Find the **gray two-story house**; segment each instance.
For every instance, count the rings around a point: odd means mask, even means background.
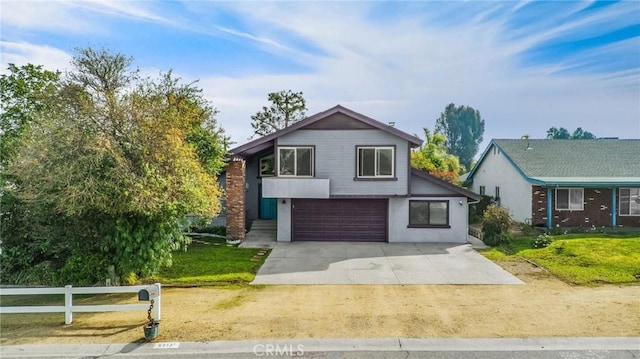
[[[370,241],[393,242],[467,242],[468,202],[478,200],[479,195],[410,167],[410,151],[423,143],[420,139],[390,126],[338,105],[326,111],[316,114],[274,133],[242,145],[231,150],[232,158],[226,171],[227,211],[227,230],[229,239],[243,239],[245,216],[251,219],[277,219],[277,241]]]

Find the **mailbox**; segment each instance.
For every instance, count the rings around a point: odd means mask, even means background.
[[[145,289],[140,290],[138,293],[138,300],[141,301],[149,301],[158,297],[159,293],[159,286],[154,284],[149,286]]]

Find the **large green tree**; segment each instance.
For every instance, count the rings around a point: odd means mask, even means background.
[[[458,157],[461,164],[469,171],[474,157],[477,154],[479,145],[483,139],[485,122],[482,118],[479,111],[467,106],[456,106],[451,102],[445,109],[436,121],[435,132],[444,135],[446,139],[446,145],[450,153]]]
[[[432,134],[427,127],[423,128],[425,139],[423,145],[419,148],[411,152],[411,166],[418,169],[426,171],[435,176],[455,184],[459,183],[460,166],[458,158],[454,155],[450,154],[446,146],[446,140],[442,134]]]
[[[72,63],[73,68],[61,82],[45,111],[37,111],[15,158],[6,168],[18,199],[27,209],[16,216],[16,220],[35,224],[20,233],[8,233],[11,237],[5,244],[3,232],[3,279],[20,281],[15,274],[29,266],[43,266],[54,274],[49,281],[58,283],[90,284],[106,278],[107,268],[113,265],[119,277],[128,277],[132,274],[146,276],[156,273],[161,267],[171,265],[171,251],[185,247],[189,240],[180,234],[180,221],[188,214],[214,216],[219,212],[221,191],[214,176],[224,164],[226,138],[214,119],[216,111],[203,97],[200,89],[191,84],[184,84],[168,72],[157,79],[141,78],[136,70],[131,69],[132,59],[123,55],[89,48],[79,50]],[[37,250],[45,256],[25,256],[29,261],[22,263],[13,260],[5,266],[5,250],[16,255],[20,251]],[[47,256],[46,245],[54,247],[55,256]],[[24,247],[27,240],[32,248]]]
[[[263,106],[262,110],[251,116],[252,121],[251,125],[254,130],[254,135],[263,136],[270,134],[276,131],[287,127],[304,118],[307,110],[305,100],[302,92],[293,92],[290,90],[268,93],[268,99],[271,103],[270,107]]]
[[[574,132],[570,134],[568,130],[562,127],[558,128],[552,127],[547,130],[547,139],[596,139],[595,135],[587,131],[585,131],[579,126]]]
[[[46,70],[41,66],[37,66],[30,64],[18,67],[14,64],[8,64],[8,74],[0,74],[0,165],[4,167],[15,157],[24,134],[27,133],[34,121],[34,116],[39,112],[44,111],[47,104],[47,98],[55,93],[60,77],[60,73]]]

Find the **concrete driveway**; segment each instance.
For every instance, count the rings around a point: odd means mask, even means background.
[[[524,284],[520,280],[478,253],[469,244],[441,243],[358,243],[336,242],[279,242],[275,246],[251,284]]]

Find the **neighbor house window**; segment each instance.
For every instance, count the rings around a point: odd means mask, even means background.
[[[278,176],[297,176],[312,177],[314,170],[314,147],[278,147]]]
[[[582,211],[584,207],[584,192],[582,188],[557,188],[556,191],[556,210],[573,210]]]
[[[394,178],[394,147],[357,147],[357,178]]]
[[[496,204],[499,206],[501,205],[500,191],[500,187],[498,186],[496,186],[495,189],[495,196],[494,196]]]
[[[619,188],[619,211],[620,215],[625,216],[640,216],[640,188]]]
[[[274,156],[270,155],[265,157],[260,158],[259,163],[259,171],[260,177],[266,177],[273,176],[275,175],[275,171]]]
[[[484,186],[480,186],[479,189],[479,194],[482,196],[484,196],[486,191],[486,187]]]
[[[409,201],[409,227],[449,227],[449,201]]]

